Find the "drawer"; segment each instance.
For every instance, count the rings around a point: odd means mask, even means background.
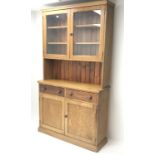
[[[86,92],[72,89],[67,89],[66,92],[66,97],[74,99],[83,100],[84,101],[97,103],[98,101],[98,94]]]
[[[64,96],[64,89],[60,87],[51,86],[47,85],[39,85],[39,91],[43,93],[47,93],[61,96]]]

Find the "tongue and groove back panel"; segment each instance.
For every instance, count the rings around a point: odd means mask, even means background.
[[[56,79],[72,81],[87,83],[97,84],[101,84],[101,71],[102,63],[100,62],[87,62],[73,61],[55,60],[44,60],[44,79]]]

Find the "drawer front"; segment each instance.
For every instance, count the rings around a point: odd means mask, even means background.
[[[64,89],[60,87],[51,86],[45,85],[40,85],[39,87],[39,91],[43,93],[47,93],[61,96],[64,96]]]
[[[77,90],[69,89],[67,89],[66,92],[66,97],[74,99],[83,100],[84,101],[97,103],[98,101],[98,95],[93,93],[86,92]]]

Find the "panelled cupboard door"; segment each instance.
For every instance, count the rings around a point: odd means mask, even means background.
[[[51,95],[40,93],[40,123],[41,127],[47,128],[47,129],[55,131],[59,133],[64,133],[64,99],[63,97]]]
[[[44,56],[45,58],[62,59],[67,59],[69,56],[69,31],[70,17],[69,19],[70,13],[69,15],[70,10],[61,10],[59,11],[55,11],[43,13],[43,44]]]
[[[76,60],[87,60],[85,59],[92,61],[101,61],[103,56],[104,44],[104,39],[105,19],[105,7],[103,6],[94,6],[92,7],[88,7],[75,9],[71,9],[71,49],[70,51],[71,55],[71,59]]]
[[[95,144],[96,140],[96,108],[92,105],[94,104],[90,103],[79,101],[66,99],[65,102],[65,135],[91,144]]]

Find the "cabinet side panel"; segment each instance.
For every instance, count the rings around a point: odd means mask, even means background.
[[[105,47],[104,54],[103,69],[102,86],[104,87],[108,85],[110,85],[110,79],[111,67],[112,51],[112,45],[113,39],[112,41],[113,35],[113,27],[114,11],[114,7],[113,7],[109,5],[110,6],[107,6],[106,24],[105,40]]]
[[[98,117],[97,124],[97,144],[101,144],[100,143],[105,137],[106,139],[107,133],[108,117],[108,111],[109,95],[109,88],[106,88],[105,90],[100,93],[100,97],[99,102],[97,114],[98,114],[97,117],[98,115],[97,119]]]

